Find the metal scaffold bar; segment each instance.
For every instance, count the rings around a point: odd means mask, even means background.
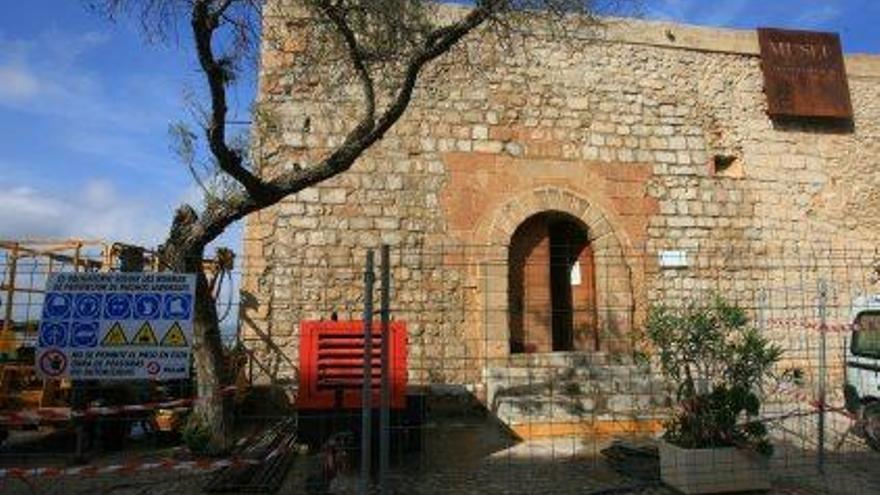
[[[372,373],[372,344],[373,298],[375,276],[374,271],[374,252],[371,248],[367,253],[364,278],[364,347],[362,390],[361,470],[360,493],[366,495],[369,491],[371,471],[372,401],[372,380],[368,379]]]

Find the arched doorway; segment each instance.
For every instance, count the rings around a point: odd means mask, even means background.
[[[510,240],[508,265],[508,303],[511,353],[532,353],[580,350],[597,350],[599,346],[596,312],[595,269],[592,248],[587,227],[577,218],[563,212],[547,211],[532,216],[519,225]]]

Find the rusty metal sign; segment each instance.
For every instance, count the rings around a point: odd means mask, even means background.
[[[839,34],[832,33],[760,28],[758,30],[766,95],[769,103],[768,113],[772,117],[798,117],[852,119],[853,111]]]

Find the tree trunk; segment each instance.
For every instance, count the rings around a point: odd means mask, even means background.
[[[204,273],[200,268],[197,273],[196,298],[194,317],[194,340],[193,347],[195,380],[198,400],[194,408],[194,413],[212,433],[208,451],[212,453],[226,452],[228,443],[229,415],[225,405],[225,399],[221,389],[227,384],[224,367],[223,349],[216,307]]]
[[[206,449],[208,454],[221,454],[227,450],[230,416],[226,410],[222,388],[227,382],[224,368],[223,349],[216,306],[208,284],[207,278],[202,268],[204,249],[202,243],[191,243],[186,235],[190,222],[186,222],[189,212],[184,208],[178,211],[168,241],[163,245],[161,256],[164,264],[174,272],[192,274],[196,274],[196,289],[194,311],[193,373],[197,392],[197,400],[194,406],[192,419],[209,431],[211,435]]]

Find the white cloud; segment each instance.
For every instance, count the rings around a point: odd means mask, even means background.
[[[180,111],[180,82],[165,74],[150,72],[121,72],[99,68],[107,62],[95,63],[95,59],[107,57],[113,51],[101,52],[111,37],[107,34],[92,32],[73,34],[51,29],[31,39],[8,40],[0,37],[0,110],[5,108],[35,119],[33,125],[49,125],[53,131],[44,137],[78,154],[85,154],[110,164],[138,168],[158,177],[166,178],[179,170],[169,165],[164,142],[168,124]]]
[[[0,103],[5,102],[10,102],[14,104],[21,101],[31,100],[40,90],[38,79],[27,68],[11,64],[0,66]]]
[[[76,124],[76,128],[99,128],[113,134],[123,132],[144,134],[146,129],[159,129],[161,133],[172,117],[170,101],[161,101],[154,93],[129,91],[130,87],[115,87],[96,74],[71,66],[63,70],[58,70],[58,65],[26,59],[9,62],[2,66],[10,82],[17,83],[17,91],[11,95],[19,98],[0,99],[0,105],[25,113],[52,118],[64,123]],[[132,75],[126,82],[128,86],[137,86],[133,82],[137,77]],[[152,83],[167,87],[166,82],[157,79]]]
[[[153,247],[161,241],[166,233],[169,218],[164,208],[157,208],[144,200],[121,195],[108,180],[90,180],[76,188],[72,188],[61,193],[29,187],[15,186],[6,188],[0,187],[0,211],[4,212],[0,219],[0,237],[9,239],[50,237],[55,238],[73,237],[82,238],[93,238],[127,242]]]

